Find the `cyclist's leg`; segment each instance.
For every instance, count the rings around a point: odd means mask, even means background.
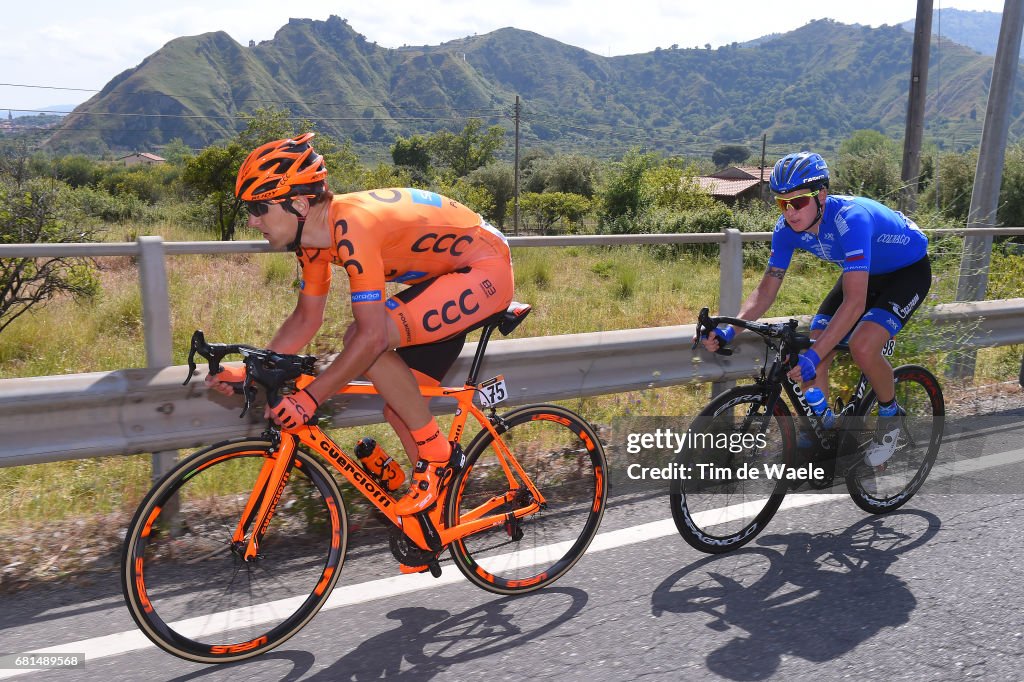
[[[427,400],[420,394],[416,379],[410,369],[395,351],[387,351],[381,355],[365,374],[372,381],[394,416],[392,423],[404,445],[408,443],[413,447],[409,457],[413,464],[413,474],[409,490],[396,506],[395,511],[402,516],[426,510],[434,502],[438,491],[447,475],[445,468],[451,452],[448,442],[441,432],[436,420],[429,410]]]
[[[386,403],[384,415],[387,420],[395,429],[414,464],[417,450],[412,440],[410,424],[418,426],[428,424],[432,418],[425,401],[419,396],[418,381],[395,351],[384,351],[365,373],[366,377],[373,383]],[[400,335],[396,326],[392,325],[389,329],[389,346],[394,347],[398,345]],[[357,324],[353,322],[347,330],[344,339],[346,345],[356,332]]]
[[[897,335],[923,301],[930,287],[931,279],[930,263],[927,256],[916,263],[895,272],[877,277],[875,286],[869,281],[869,289],[872,293],[868,302],[869,307],[854,331],[850,344],[853,359],[868,378],[879,405],[874,437],[875,442],[866,452],[866,461],[875,467],[884,464],[895,451],[903,410],[896,402],[895,380],[892,367],[882,353],[884,345]]]
[[[841,276],[820,305],[810,324],[810,339],[816,339],[824,332],[833,316],[843,301],[842,280]],[[814,386],[820,389],[828,400],[829,394],[829,369],[837,353],[833,351],[822,357],[817,369],[817,376],[813,380],[802,385],[804,391]]]
[[[931,286],[931,271],[929,257],[925,257],[915,263],[892,273],[869,278],[867,309],[851,336],[850,343],[851,354],[855,362],[864,372],[881,403],[888,403],[894,398],[895,393],[892,367],[882,354],[883,346],[898,334],[924,300]]]
[[[857,325],[850,339],[850,350],[853,360],[864,373],[881,402],[886,403],[892,400],[895,394],[892,366],[882,354],[883,346],[894,336],[887,327],[865,315]]]
[[[403,347],[434,343],[455,336],[507,307],[511,300],[513,283],[511,267],[507,258],[482,259],[471,267],[443,275],[406,290],[388,300],[387,307],[393,323],[392,327],[399,336],[397,345]],[[415,465],[411,492],[399,503],[399,513],[416,513],[432,504],[442,480],[442,467],[433,467],[427,463],[442,464],[447,462],[450,452],[447,440],[442,438],[436,422],[418,391],[396,391],[389,387],[386,395],[383,386],[402,371],[409,380],[415,382],[409,367],[398,353],[387,353],[366,374],[381,391],[381,395],[404,424],[408,426],[415,443],[418,457],[427,461]],[[422,427],[415,426],[424,412],[428,418]],[[447,361],[449,367],[457,355]],[[443,371],[435,379],[443,378]]]

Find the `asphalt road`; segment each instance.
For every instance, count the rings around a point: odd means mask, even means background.
[[[1018,410],[961,423],[948,431],[939,464],[922,490],[904,509],[885,517],[868,517],[843,494],[792,495],[764,533],[746,548],[716,558],[694,552],[674,531],[664,495],[615,495],[590,553],[553,587],[524,597],[505,598],[474,588],[448,563],[440,581],[426,576],[401,576],[386,550],[370,547],[351,552],[333,599],[304,630],[273,652],[233,666],[205,666],[180,660],[153,647],[137,630],[123,603],[116,574],[100,577],[92,585],[29,591],[2,598],[0,613],[0,653],[44,649],[87,654],[82,668],[35,671],[0,670],[0,678],[13,675],[26,680],[273,680],[464,679],[517,680],[726,679],[730,680],[858,678],[928,680],[975,678],[1014,681],[1024,676],[1024,580],[1024,536],[1015,525],[1024,515],[1024,411]]]

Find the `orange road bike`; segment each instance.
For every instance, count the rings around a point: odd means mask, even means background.
[[[300,630],[326,602],[340,575],[349,537],[345,504],[331,467],[390,522],[390,548],[398,562],[440,575],[439,555],[447,548],[453,562],[474,585],[502,595],[531,592],[554,582],[581,558],[597,531],[607,502],[606,463],[603,447],[592,427],[572,411],[550,404],[525,405],[500,415],[495,410],[507,392],[502,376],[479,383],[477,378],[491,332],[510,333],[528,314],[530,306],[515,305],[485,321],[466,384],[458,388],[420,387],[424,397],[454,399],[457,403],[448,438],[453,442],[452,472],[436,505],[418,515],[399,517],[394,512],[395,500],[383,482],[368,472],[315,424],[285,430],[271,423],[261,437],[232,439],[201,449],[177,465],[147,493],[127,531],[122,554],[122,588],[132,616],[145,634],[163,650],[186,659],[206,663],[225,663],[252,657],[278,646]],[[193,336],[189,362],[191,379],[197,354],[208,360],[211,373],[220,372],[220,361],[229,354],[242,354],[248,372],[243,391],[248,410],[260,385],[270,398],[313,381],[314,356],[286,355],[242,345],[208,344],[198,330]],[[371,383],[354,382],[338,392],[347,395],[376,395]],[[460,443],[470,415],[481,428],[463,452]]]

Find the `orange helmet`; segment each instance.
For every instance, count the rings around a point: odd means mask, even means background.
[[[237,176],[235,194],[241,201],[278,203],[292,196],[318,196],[324,192],[327,173],[323,157],[315,152],[309,141],[315,136],[310,131],[292,139],[274,140],[253,150],[241,165]]]

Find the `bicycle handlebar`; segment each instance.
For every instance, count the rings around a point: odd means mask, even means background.
[[[726,320],[731,318],[711,318],[709,315],[709,309],[706,307],[701,309],[698,316],[696,335],[691,350],[695,350],[702,339],[716,329],[718,325],[718,320]],[[727,347],[723,339],[719,338],[719,347],[714,353],[730,357],[733,353],[733,350]]]
[[[268,404],[275,405],[283,387],[303,374],[314,374],[316,357],[308,355],[282,354],[266,349],[261,349],[243,344],[208,344],[201,329],[193,333],[188,359],[189,373],[183,385],[187,385],[198,367],[195,358],[197,354],[207,360],[210,374],[215,375],[223,371],[221,361],[228,355],[239,354],[243,356],[246,369],[246,378],[240,388],[235,386],[235,390],[245,396],[245,405],[239,417],[244,417],[250,408],[256,395],[256,384],[262,385],[268,394]]]
[[[799,322],[795,319],[791,319],[787,322],[779,323],[766,323],[725,316],[712,317],[708,314],[710,310],[706,307],[701,309],[698,315],[696,339],[692,348],[696,349],[697,345],[702,337],[714,330],[721,324],[727,324],[751,331],[759,335],[768,343],[770,339],[780,339],[788,355],[795,357],[800,351],[811,347],[812,341],[809,337],[796,331]],[[727,348],[720,340],[720,347],[715,353],[727,355],[732,355],[732,350]]]

